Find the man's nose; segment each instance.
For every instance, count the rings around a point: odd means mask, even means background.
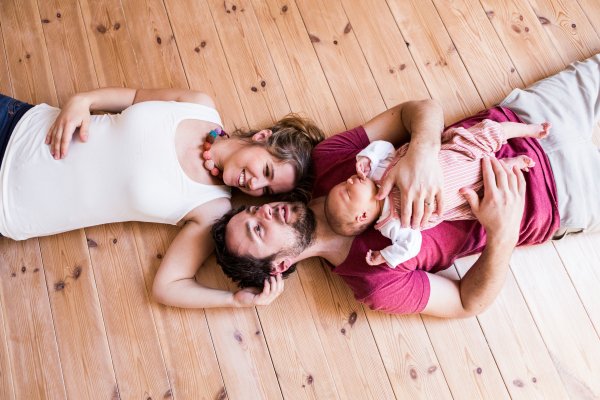
[[[259,214],[260,216],[269,220],[271,220],[273,217],[273,210],[268,204],[264,204],[266,205],[261,206],[259,210]]]

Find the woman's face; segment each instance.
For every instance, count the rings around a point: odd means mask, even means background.
[[[260,196],[264,194],[276,194],[289,192],[294,189],[295,176],[294,169],[291,164],[282,162],[273,157],[266,148],[260,146],[246,145],[235,153],[235,157],[231,157],[223,166],[223,180],[226,185],[230,186],[237,187],[244,192],[253,196]]]

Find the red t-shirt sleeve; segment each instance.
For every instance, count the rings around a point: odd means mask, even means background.
[[[427,304],[430,296],[430,285],[426,272],[419,270],[413,270],[411,272],[394,276],[388,283],[361,299],[356,300],[363,303],[371,309],[394,314],[404,314],[419,313],[423,311]]]

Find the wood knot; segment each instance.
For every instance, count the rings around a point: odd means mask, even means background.
[[[162,259],[163,258],[162,254],[157,254],[156,258],[157,256],[157,259]]]
[[[349,33],[352,29],[351,23],[349,22],[348,22],[344,29],[344,34],[345,34]]]
[[[227,399],[226,390],[224,387],[222,387],[215,397],[215,400],[225,400]]]
[[[351,328],[356,321],[357,319],[357,314],[356,312],[352,312],[349,317],[348,322],[350,324]]]
[[[56,282],[54,286],[55,291],[60,291],[64,289],[65,288],[65,284],[63,280]]]
[[[157,37],[156,40],[159,45],[163,42],[162,41],[160,37]]]
[[[311,42],[320,42],[320,39],[316,36],[312,34],[309,34],[309,39],[310,37]]]
[[[31,57],[30,54],[26,54],[26,58],[29,59]]]
[[[51,22],[47,19],[43,19],[42,22],[44,23],[48,23]]]
[[[524,28],[525,32],[529,32],[529,28],[527,27]]]
[[[535,377],[533,377],[532,380],[533,383],[536,383],[537,382],[537,378]]]
[[[282,12],[284,13],[288,11],[288,6],[286,5],[285,4],[282,8]]]
[[[491,19],[494,17],[494,11],[487,11],[486,14],[490,20]]]
[[[204,48],[206,45],[206,41],[202,41],[200,45],[201,48]]]
[[[32,271],[35,272],[39,272],[39,268],[36,268]]]
[[[171,389],[168,389],[165,393],[163,397],[164,398],[166,398],[164,399],[168,398],[172,397],[172,394]]]
[[[343,328],[342,327],[341,332],[344,336],[346,333],[346,332],[345,328]]]
[[[338,44],[338,41],[336,40],[335,39],[333,43],[336,45]]]
[[[258,335],[260,334],[260,331],[256,331],[255,334]]]
[[[410,46],[410,43],[406,41],[405,42],[405,43],[407,47]]]
[[[149,398],[148,396],[146,400],[151,400],[153,399],[149,396]]]
[[[234,11],[236,10],[236,6],[234,4],[232,7],[233,12]]]
[[[519,27],[515,25],[511,25],[511,28],[517,33],[521,33],[521,31]]]
[[[576,28],[576,24],[574,23],[570,26],[574,29]]]
[[[513,384],[517,387],[523,387],[525,386],[523,382],[519,380],[513,380]]]
[[[12,277],[16,277],[16,273],[12,273],[11,276]]]
[[[407,67],[406,66],[405,64],[401,64],[399,69],[402,70],[403,70]]]
[[[200,48],[196,47],[194,50],[195,52],[199,53],[200,52]]]
[[[259,90],[255,87],[251,87],[251,89],[253,92],[257,92]]]
[[[481,374],[482,372],[482,368],[480,367],[479,366],[476,370],[477,374]]]
[[[413,368],[411,368],[409,372],[411,379],[415,380],[417,379],[418,375],[415,369]]]
[[[266,82],[264,81],[261,82],[261,87],[265,87],[266,86]]]
[[[307,378],[307,384],[310,385],[314,382],[314,379],[312,375],[309,375]]]
[[[550,20],[544,17],[538,17],[538,19],[542,25],[547,25],[551,23]]]
[[[58,13],[56,14],[57,18],[61,18],[62,14],[61,16],[61,13]]]
[[[115,239],[117,238],[113,239],[112,243],[115,244],[117,243],[117,239]]]
[[[236,341],[239,341],[237,342],[242,343],[243,341],[243,336],[241,332],[239,330],[235,330],[233,335]]]
[[[76,281],[79,278],[82,272],[82,268],[81,266],[77,266],[74,271],[73,273],[73,277]]]
[[[227,13],[230,13],[230,10],[226,10]]]
[[[96,27],[97,31],[101,33],[102,34],[106,33],[107,31],[106,27],[102,26],[104,25],[100,25]]]
[[[389,71],[389,73],[393,74],[394,73],[394,69],[390,68]]]
[[[513,73],[515,72],[515,68],[511,68],[510,72]]]
[[[433,365],[434,366],[429,367],[427,371],[428,374],[432,374],[433,373],[437,370],[437,366]]]
[[[520,22],[521,21],[525,20],[524,19],[524,18],[521,14],[519,17]]]
[[[116,22],[118,23],[115,23],[114,28],[116,30],[117,30],[121,27],[120,23]]]
[[[24,273],[26,272],[26,268],[24,265],[21,269],[21,272]]]
[[[93,248],[97,247],[97,243],[91,239],[87,239],[87,243],[88,247]]]

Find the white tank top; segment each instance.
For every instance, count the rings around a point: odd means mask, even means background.
[[[230,187],[200,184],[190,179],[180,166],[175,149],[175,131],[180,122],[187,119],[203,120],[221,125],[221,120],[217,111],[209,107],[191,103],[151,101],[132,105],[120,114],[92,116],[88,143],[81,142],[77,134],[73,139],[67,158],[54,161],[44,138],[61,110],[42,104],[31,109],[21,118],[10,139],[0,171],[0,234],[16,240],[48,235],[101,224],[128,221],[139,221],[175,224],[196,207],[214,199],[231,196]]]

